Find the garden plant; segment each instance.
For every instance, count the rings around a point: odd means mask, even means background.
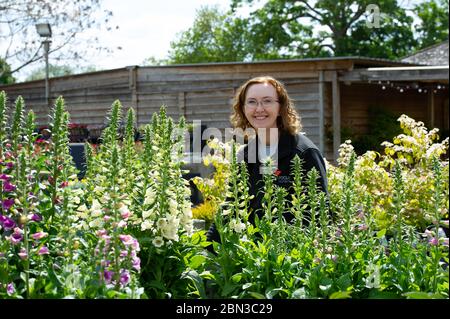
[[[123,113],[120,101],[113,102],[99,145],[85,144],[86,174],[80,181],[69,151],[69,116],[62,96],[56,100],[48,126],[49,139],[42,139],[36,133],[35,114],[31,111],[25,114],[25,102],[20,96],[9,113],[6,92],[0,92],[0,298],[347,298],[448,298],[449,287],[448,252],[448,229],[449,185],[448,138],[438,143],[438,129],[428,130],[423,124],[403,115],[398,119],[403,133],[383,143],[384,153],[369,151],[357,157],[349,140],[342,144],[336,166],[327,163],[330,199],[316,187],[317,172],[313,169],[303,180],[301,159],[293,160],[293,196],[275,185],[273,174],[264,175],[263,217],[250,224],[248,176],[245,164],[237,162],[238,144],[210,141],[214,154],[204,159],[206,164],[215,166],[215,174],[207,178],[196,178],[195,183],[204,194],[203,216],[216,223],[221,239],[220,243],[206,241],[205,230],[193,229],[193,212],[200,218],[202,209],[191,207],[189,181],[184,179],[183,138],[186,125],[182,117],[176,123],[167,116],[163,106],[144,127],[141,141],[135,142],[136,124],[134,110],[129,108],[124,118],[125,130],[119,134]],[[290,211],[296,219],[288,224],[281,214]]]

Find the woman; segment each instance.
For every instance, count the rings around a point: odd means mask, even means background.
[[[259,217],[263,213],[261,206],[263,194],[260,190],[262,186],[263,173],[273,173],[276,177],[275,184],[285,188],[292,194],[291,162],[295,155],[299,156],[302,161],[303,179],[305,185],[307,172],[314,167],[319,173],[318,188],[327,194],[327,180],[324,160],[319,150],[310,139],[300,133],[301,128],[300,119],[288,94],[283,84],[274,78],[267,76],[251,78],[240,87],[235,97],[231,122],[234,127],[246,131],[254,129],[256,136],[244,148],[241,156],[246,163],[249,173],[250,195],[255,195],[250,203],[251,213],[249,221],[253,222],[255,212]],[[220,241],[219,235],[213,223],[207,233],[207,240],[212,241]],[[270,157],[275,164],[272,170],[268,172],[263,169],[263,163]],[[294,216],[286,212],[284,216],[289,223]]]

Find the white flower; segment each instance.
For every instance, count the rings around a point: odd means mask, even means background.
[[[235,232],[240,233],[244,230],[246,229],[246,225],[245,224],[241,222],[242,223],[236,223],[234,228]]]
[[[147,211],[143,211],[142,214],[142,218],[145,219],[146,219],[153,214],[153,210],[145,210]]]
[[[365,281],[366,283],[366,287],[369,288],[380,288],[380,266],[371,264],[367,266],[366,272],[370,273],[369,274]]]
[[[89,226],[92,228],[102,228],[104,224],[103,220],[100,218],[96,218],[98,219],[95,219],[90,222],[89,221]]]
[[[162,237],[160,236],[158,236],[154,238],[152,242],[153,245],[158,248],[162,246],[164,243],[164,241]]]
[[[152,229],[153,223],[153,222],[146,220],[142,223],[141,224],[141,231],[144,231],[148,229]]]
[[[170,240],[177,241],[178,241],[178,239],[177,228],[173,227],[171,224],[167,224],[166,227],[161,228],[161,232],[163,236],[164,237]]]
[[[178,204],[175,200],[171,198],[170,200],[169,198],[169,212],[174,215],[177,215],[178,211]]]

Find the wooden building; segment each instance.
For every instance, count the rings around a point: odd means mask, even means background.
[[[232,99],[238,87],[251,77],[262,75],[270,75],[284,82],[302,118],[303,130],[311,140],[319,146],[328,161],[334,162],[341,139],[340,133],[342,126],[349,125],[362,134],[366,132],[370,120],[367,110],[373,104],[382,105],[400,114],[404,113],[429,125],[448,130],[448,65],[436,67],[418,67],[406,62],[356,57],[342,57],[241,63],[217,63],[144,67],[134,66],[118,69],[60,77],[50,79],[51,104],[61,94],[64,98],[73,123],[86,124],[91,131],[105,126],[105,117],[113,101],[119,98],[125,110],[130,106],[136,110],[138,125],[149,123],[153,113],[158,111],[162,104],[167,105],[168,115],[176,119],[182,114],[188,122],[201,119],[203,125],[223,130],[230,127],[229,119]],[[27,108],[32,108],[36,114],[39,126],[47,124],[50,107],[44,97],[44,80],[0,86],[0,91],[5,90],[9,98],[11,110],[14,99],[20,94],[25,100]]]

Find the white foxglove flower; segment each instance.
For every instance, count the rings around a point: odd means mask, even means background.
[[[158,236],[154,238],[152,242],[153,245],[158,248],[162,246],[163,246],[164,242],[163,238],[159,236]]]

